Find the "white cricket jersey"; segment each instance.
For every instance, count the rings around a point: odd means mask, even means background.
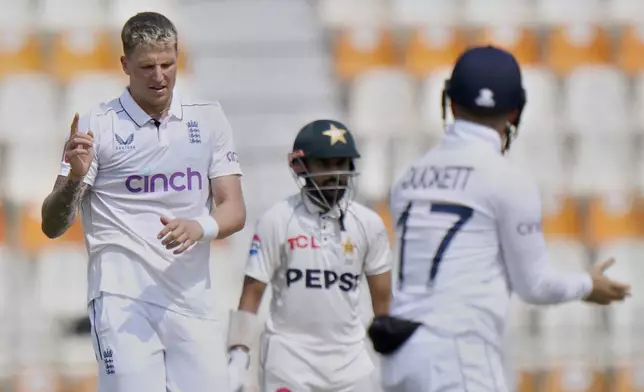
[[[391,269],[391,254],[386,229],[380,217],[373,211],[355,202],[351,203],[343,216],[344,234],[341,229],[339,208],[335,208],[325,213],[306,197],[296,194],[274,205],[258,221],[245,271],[246,275],[272,286],[273,295],[266,327],[268,333],[278,334],[303,344],[333,347],[338,350],[360,349],[365,335],[365,330],[360,318],[359,299],[359,284],[362,274],[369,276],[385,273]]]
[[[394,185],[391,195],[391,211],[397,225],[397,251],[400,257],[391,315],[421,322],[444,335],[475,332],[492,344],[500,345],[511,291],[515,291],[525,301],[538,304],[552,304],[583,298],[591,289],[592,283],[588,273],[564,274],[554,269],[548,260],[545,243],[541,230],[542,211],[537,185],[501,155],[501,137],[494,129],[459,120],[449,127],[441,142],[413,164]]]
[[[157,236],[163,226],[160,217],[193,219],[211,211],[211,189],[209,180],[222,176],[242,174],[235,152],[231,128],[219,104],[191,100],[174,93],[169,113],[157,127],[151,117],[140,108],[127,90],[119,97],[100,106],[79,119],[79,132],[93,131],[94,137],[94,160],[84,182],[91,186],[81,205],[82,222],[89,256],[88,277],[88,301],[98,297],[101,291],[125,296],[154,304],[185,314],[205,318],[214,318],[215,296],[210,278],[210,245],[208,241],[199,242],[181,255],[175,255],[163,246]],[[70,166],[63,161],[59,175],[68,176]]]

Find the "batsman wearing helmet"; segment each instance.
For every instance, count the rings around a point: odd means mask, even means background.
[[[302,191],[274,205],[258,221],[245,271],[245,280],[238,310],[231,314],[229,333],[230,364],[229,365],[230,391],[241,391],[239,378],[248,364],[248,352],[255,334],[256,316],[266,285],[271,284],[273,293],[268,317],[260,346],[261,392],[315,392],[365,392],[374,390],[372,374],[374,367],[365,346],[365,328],[361,321],[359,305],[361,277],[366,275],[375,316],[384,316],[389,312],[391,256],[387,232],[381,219],[375,212],[353,201],[353,179],[357,175],[354,160],[360,157],[353,138],[347,127],[337,121],[319,120],[308,124],[297,135],[288,162]]]
[[[629,286],[610,281],[602,274],[612,261],[598,264],[590,272],[562,273],[554,269],[548,258],[541,228],[540,194],[534,182],[510,164],[502,155],[511,147],[526,100],[519,64],[509,52],[493,47],[473,47],[460,56],[445,87],[443,100],[444,114],[449,106],[456,121],[447,127],[443,140],[409,167],[392,188],[390,209],[397,225],[398,272],[389,316],[376,317],[368,332],[376,351],[382,354],[382,382],[387,392],[479,391],[502,392],[514,389],[506,384],[501,353],[505,320],[511,293],[515,291],[525,302],[544,305],[579,300],[602,304],[623,300],[628,294]]]

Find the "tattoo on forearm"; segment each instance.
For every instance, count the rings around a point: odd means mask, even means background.
[[[43,231],[50,237],[57,237],[61,235],[70,227],[74,220],[77,210],[79,207],[83,196],[87,188],[87,184],[80,181],[65,178],[57,181],[53,192],[47,198],[43,204],[42,213],[42,225]]]

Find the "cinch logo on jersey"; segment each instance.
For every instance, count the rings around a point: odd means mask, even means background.
[[[202,177],[200,173],[188,167],[185,172],[177,172],[167,175],[162,173],[149,175],[130,175],[125,181],[125,186],[127,190],[133,193],[147,193],[175,191],[179,192],[187,190],[190,191],[194,189],[202,190]]]
[[[517,233],[523,236],[541,232],[542,230],[542,225],[540,221],[537,221],[533,222],[522,222],[518,223],[517,228]]]
[[[316,269],[309,269],[303,270],[291,268],[286,270],[286,283],[288,287],[302,280],[306,288],[315,289],[330,289],[337,285],[342,291],[348,292],[357,289],[360,276],[349,273],[345,273],[338,275],[335,271]]]
[[[303,249],[307,248],[316,249],[321,248],[315,237],[313,236],[297,235],[299,236],[288,238],[290,250],[299,249]]]

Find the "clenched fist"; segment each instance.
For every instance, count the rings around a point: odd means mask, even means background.
[[[172,219],[162,216],[160,219],[164,227],[158,235],[158,239],[162,240],[162,243],[168,250],[178,248],[172,253],[177,254],[183,253],[202,238],[204,234],[204,231],[201,225],[195,220],[179,219]]]
[[[91,131],[84,133],[79,133],[78,128],[79,116],[77,112],[73,119],[70,129],[70,135],[68,140],[65,145],[64,160],[70,164],[70,175],[82,179],[88,172],[93,160],[94,139]]]

